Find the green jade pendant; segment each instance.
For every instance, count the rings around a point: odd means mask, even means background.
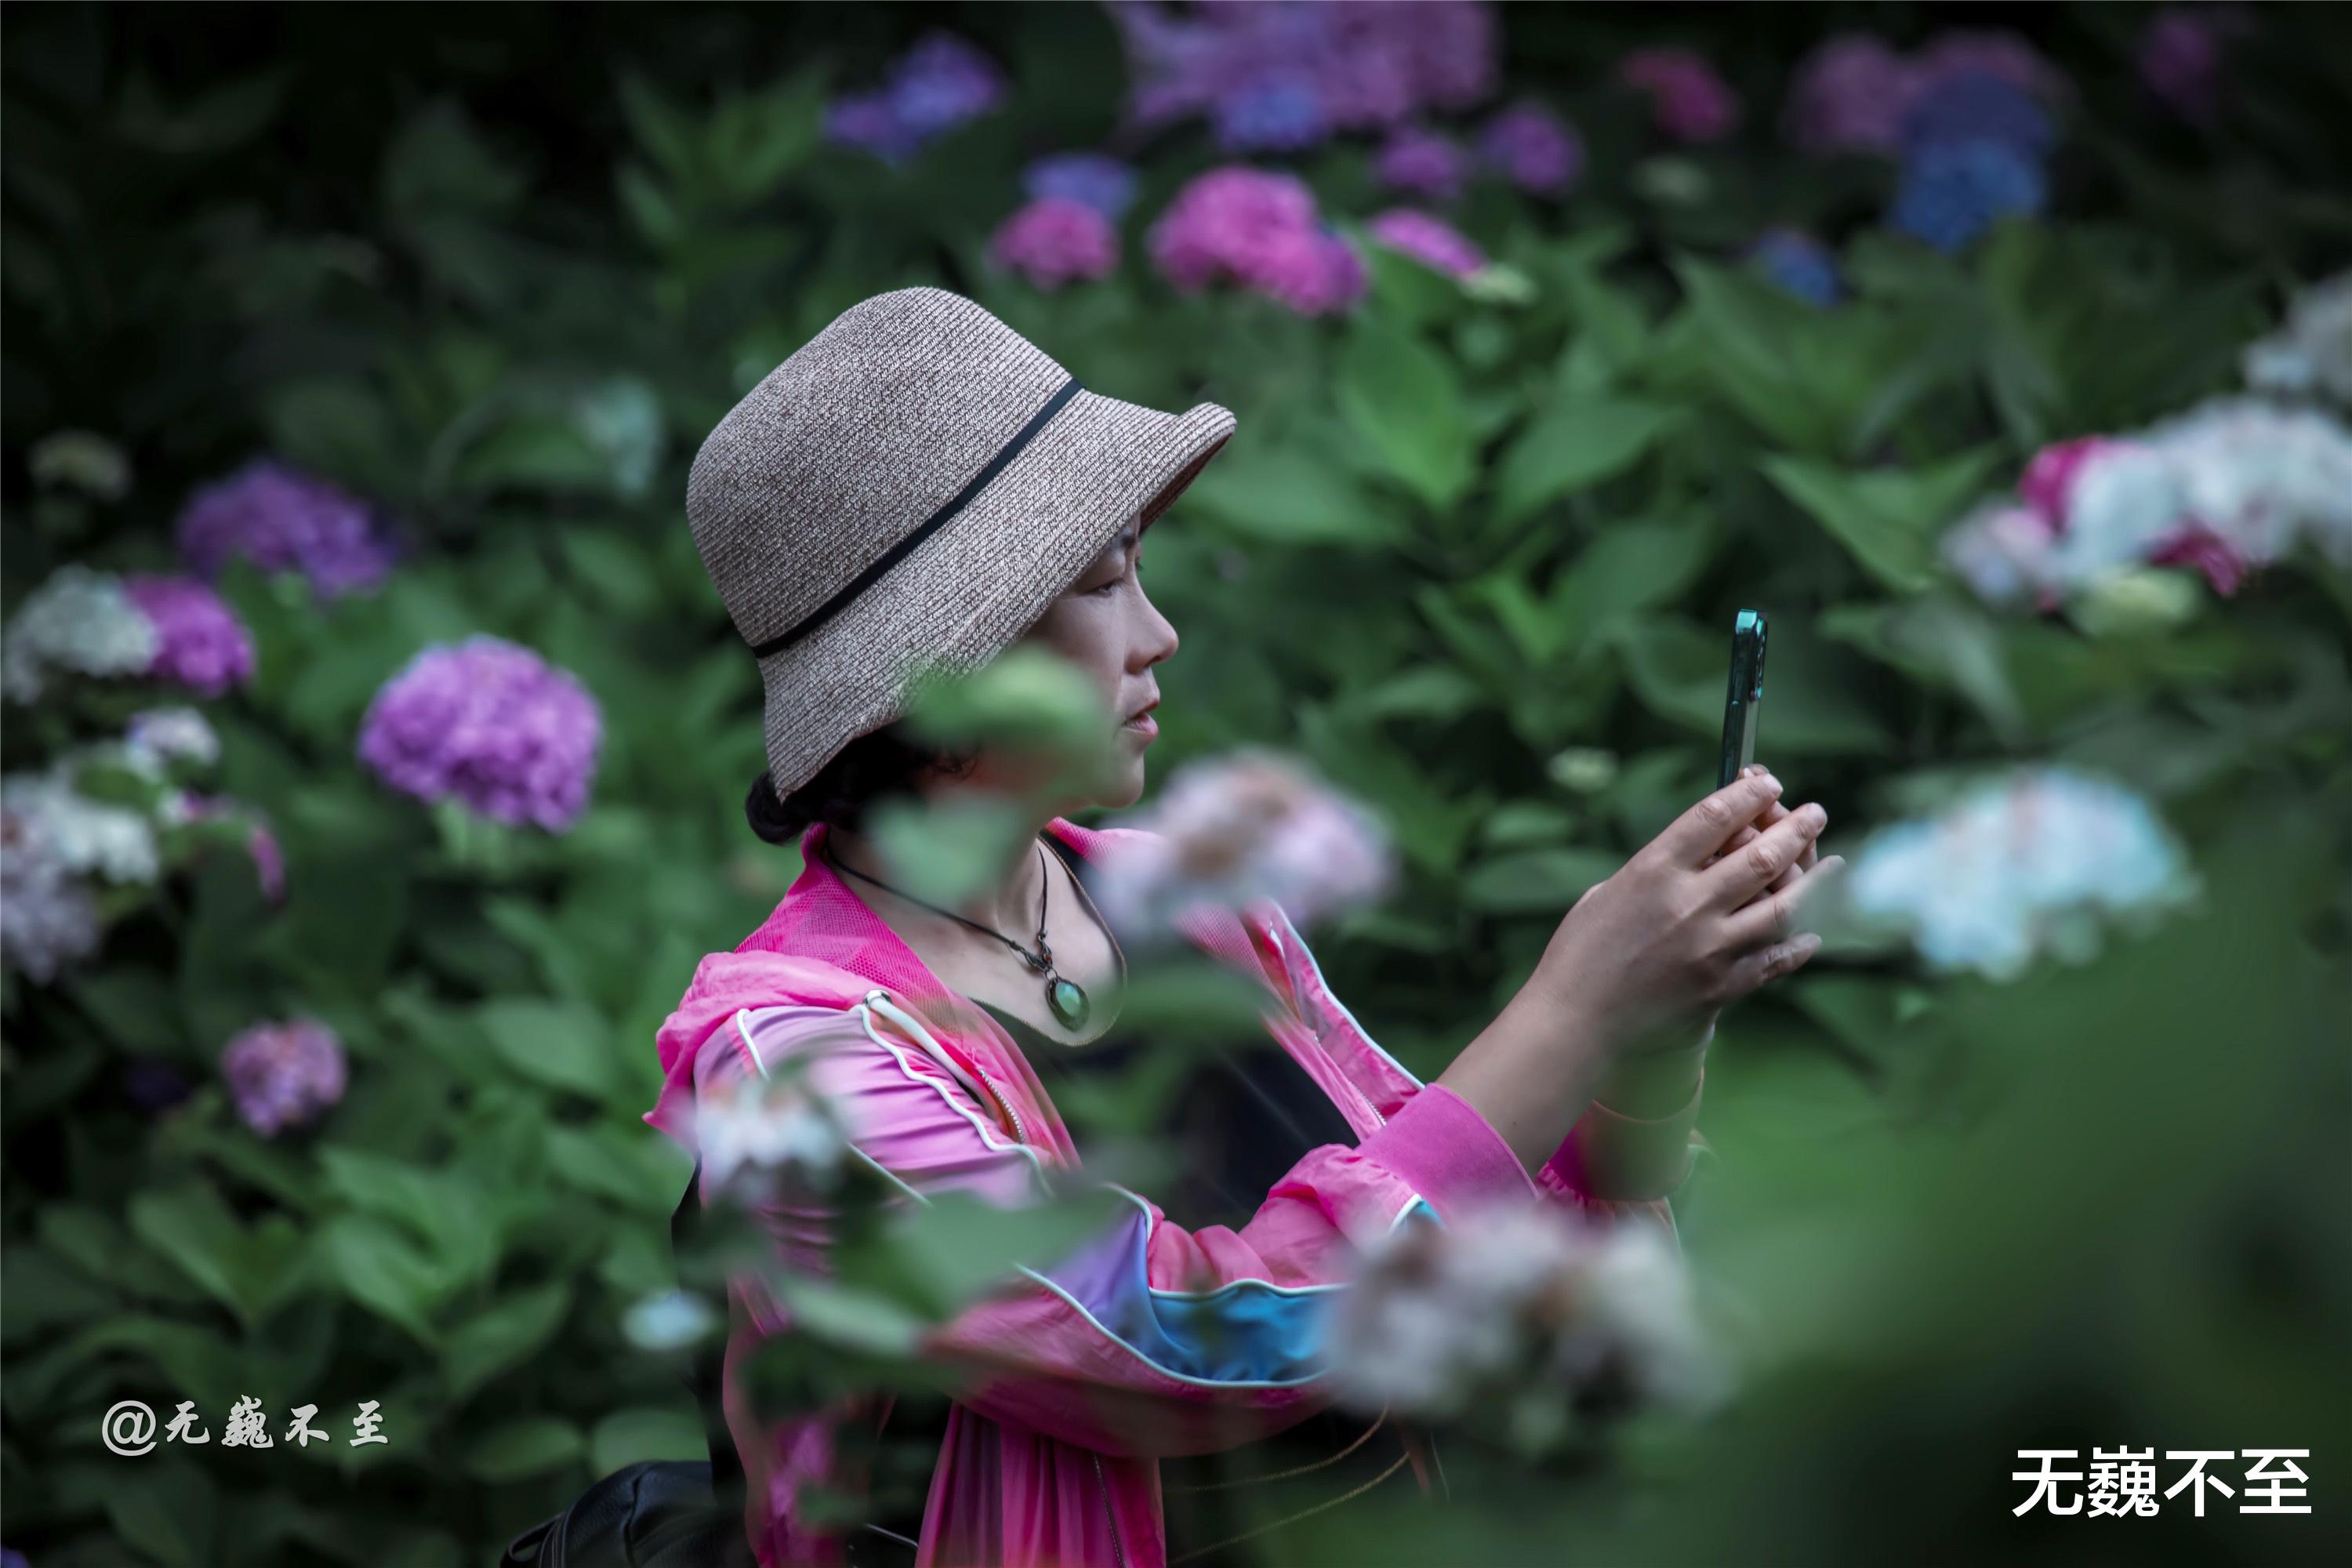
[[[1057,975],[1052,975],[1046,985],[1046,996],[1051,1013],[1066,1028],[1076,1030],[1084,1025],[1090,1013],[1090,1002],[1082,987]],[[1041,947],[1040,954],[1034,958],[1024,953],[1033,969],[1051,974],[1053,959],[1050,950]]]

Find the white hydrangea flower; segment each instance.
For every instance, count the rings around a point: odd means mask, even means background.
[[[160,858],[153,826],[142,814],[121,805],[88,799],[73,790],[68,767],[61,763],[43,773],[14,774],[0,780],[0,795],[9,810],[36,822],[57,863],[72,874],[96,872],[117,883],[152,883],[161,873]]]
[[[91,890],[60,860],[44,818],[37,812],[20,812],[14,801],[0,802],[0,959],[42,984],[49,982],[63,969],[97,950],[100,933]]]
[[[641,1349],[660,1352],[697,1343],[717,1329],[722,1321],[714,1308],[698,1293],[675,1289],[646,1297],[634,1303],[623,1316],[624,1336]]]
[[[47,670],[59,668],[94,675],[138,674],[151,666],[160,646],[155,626],[135,606],[116,577],[75,563],[60,568],[16,611],[0,643],[0,681],[9,697],[25,704],[39,700]]]
[[[1906,931],[1927,962],[1942,970],[1974,970],[1995,980],[2013,979],[2045,952],[2077,961],[2095,952],[2100,919],[2142,919],[2183,902],[2195,886],[2182,852],[2146,802],[2128,789],[2062,768],[2043,768],[1983,785],[1933,817],[1912,819],[1881,829],[1858,852],[1846,882],[1858,911]]]
[[[1986,602],[1999,604],[2024,601],[2057,585],[2053,536],[2047,524],[2028,508],[1998,500],[1981,506],[1944,535],[1940,547],[1947,563]]]
[[[2053,543],[2048,567],[2051,582],[2076,588],[2103,574],[2142,561],[2150,551],[2179,527],[2187,500],[2182,473],[2175,456],[2143,435],[2118,444],[2085,463],[2073,489],[2063,534]]]
[[[118,444],[87,429],[68,429],[51,433],[33,444],[27,464],[37,484],[78,489],[106,501],[120,500],[129,492],[132,479],[128,459]]]
[[[217,736],[206,719],[194,708],[181,706],[143,710],[132,717],[126,730],[124,752],[142,773],[160,777],[170,761],[183,759],[208,768],[218,761],[220,748]]]

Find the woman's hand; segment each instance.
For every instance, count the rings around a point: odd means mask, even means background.
[[[1780,784],[1759,768],[1699,801],[1608,879],[1585,892],[1557,929],[1531,980],[1582,1020],[1611,1058],[1688,1048],[1703,1038],[1722,1006],[1801,966],[1821,946],[1818,936],[1798,931],[1795,918],[1809,879],[1843,865],[1840,857],[1819,860],[1814,844],[1826,823],[1825,810],[1812,802],[1790,811],[1780,800]]]

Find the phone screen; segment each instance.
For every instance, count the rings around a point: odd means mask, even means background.
[[[1758,717],[1763,688],[1768,621],[1763,612],[1742,609],[1735,620],[1717,787],[1730,784],[1754,758]]]

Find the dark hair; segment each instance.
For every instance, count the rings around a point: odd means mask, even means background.
[[[821,821],[845,831],[857,831],[866,812],[878,802],[897,795],[911,795],[919,777],[935,767],[950,778],[967,775],[978,761],[979,752],[949,751],[911,742],[901,721],[855,738],[803,786],[779,800],[770,771],[762,771],[751,784],[744,805],[751,829],[766,843],[794,846],[810,824]]]

